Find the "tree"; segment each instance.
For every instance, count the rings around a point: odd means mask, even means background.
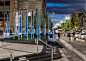
[[[62,31],[65,31],[64,27],[64,23],[62,23],[61,26]]]
[[[67,19],[69,20],[65,20],[67,21],[61,24],[62,31],[66,31],[64,30],[68,31],[72,30],[74,27],[72,23],[71,24],[71,19]]]
[[[80,27],[79,15],[79,13],[75,13],[74,12],[73,17],[74,26],[78,28]]]
[[[42,10],[41,13],[41,28],[43,31],[44,25],[44,18],[46,22],[46,29],[48,29],[48,15],[44,13],[43,12]],[[37,20],[38,13],[38,9],[36,9],[36,12],[34,16],[34,21],[35,25],[38,25],[36,23],[38,19]],[[51,25],[51,19],[49,17],[49,21]],[[34,27],[36,28],[36,26]]]
[[[83,22],[84,26],[85,30],[86,28],[85,29],[86,26],[86,12],[83,11],[84,16],[83,17],[84,22],[83,20],[84,24]]]

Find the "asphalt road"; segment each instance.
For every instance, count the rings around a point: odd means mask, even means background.
[[[76,45],[79,44],[82,42],[78,43],[75,41],[73,42],[73,40],[71,40],[71,42],[68,40],[68,37],[61,36],[61,39],[67,42],[68,44],[66,44],[65,43],[63,44],[60,41],[56,40],[58,42],[65,47],[60,50],[63,52],[64,55],[63,55],[63,58],[65,56],[66,58],[64,58],[62,61],[65,61],[65,60],[67,58],[68,61],[86,61],[84,59],[74,52],[70,46],[69,46],[71,44],[73,45],[73,44],[78,47],[77,48],[79,48],[79,46]],[[56,34],[55,37],[56,37],[56,39],[58,39],[58,36]],[[84,50],[86,50],[86,49],[83,49],[82,45],[80,48],[82,48],[84,52]],[[67,45],[65,46],[65,45]],[[76,43],[75,42],[76,42]],[[83,43],[82,44],[83,44]],[[80,49],[81,50],[81,49]],[[85,51],[86,52],[86,51]],[[57,60],[58,61],[58,60]]]

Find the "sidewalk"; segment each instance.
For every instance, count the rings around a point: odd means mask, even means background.
[[[84,61],[86,61],[86,42],[80,42],[79,40],[77,41],[72,41],[74,40],[69,41],[68,38],[69,37],[61,36],[60,42],[65,46],[71,51],[72,51],[82,58]],[[56,34],[56,38],[59,38],[57,36]]]
[[[61,37],[62,39],[66,41],[66,42],[70,44],[75,48],[81,52],[86,55],[86,42],[81,42],[84,40],[80,41],[80,39],[78,40],[72,41],[74,40],[69,41],[68,38],[69,37]]]

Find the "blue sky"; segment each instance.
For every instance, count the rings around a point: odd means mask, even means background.
[[[53,10],[55,13],[54,18],[56,19],[54,20],[56,25],[57,24],[59,23],[60,25],[60,21],[65,21],[65,17],[70,17],[70,13],[71,14],[75,12],[79,12],[80,13],[85,10],[85,3],[86,1],[84,0],[46,0],[47,4],[46,2],[47,10],[47,12],[49,16],[51,19],[52,21],[52,15],[53,17],[52,12]]]

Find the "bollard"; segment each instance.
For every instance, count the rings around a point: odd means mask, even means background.
[[[35,43],[38,43],[36,41],[36,37],[35,39]]]
[[[51,57],[51,61],[53,61],[53,48],[52,46]]]
[[[38,38],[37,40],[37,55],[38,53]]]
[[[12,61],[12,52],[10,55],[10,61]]]

